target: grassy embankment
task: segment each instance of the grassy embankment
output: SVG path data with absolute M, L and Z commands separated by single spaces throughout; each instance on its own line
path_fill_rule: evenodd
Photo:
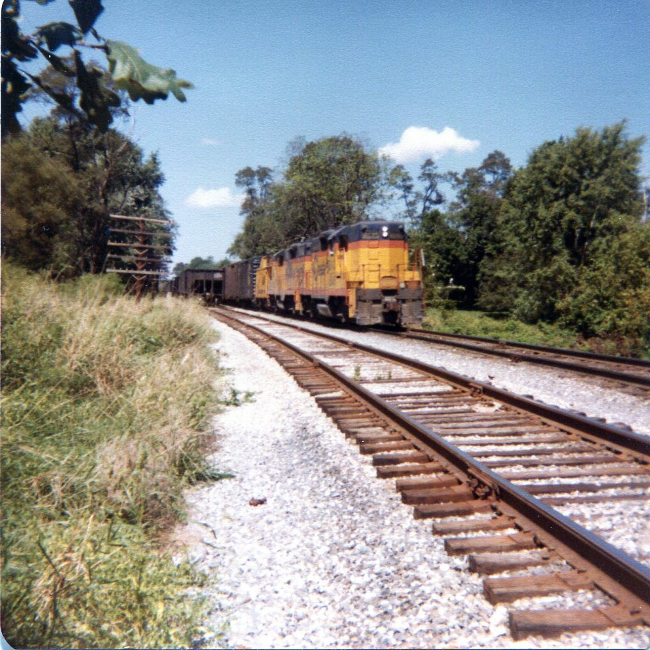
M 199 635 L 200 601 L 187 595 L 203 578 L 186 563 L 174 564 L 155 543 L 161 532 L 183 518 L 183 488 L 189 483 L 217 476 L 204 460 L 210 444 L 205 427 L 218 402 L 215 384 L 218 361 L 207 345 L 215 336 L 200 309 L 185 302 L 144 300 L 139 306 L 130 299 L 116 296 L 114 278 L 87 277 L 60 286 L 5 265 L 3 278 L 3 399 L 2 474 L 2 632 L 14 647 L 137 647 L 186 646 Z
M 624 339 L 604 339 L 596 338 L 585 340 L 576 333 L 556 325 L 541 322 L 534 325 L 527 324 L 510 317 L 498 318 L 483 312 L 440 308 L 426 309 L 426 316 L 423 322 L 425 328 L 447 333 L 463 334 L 538 345 L 585 350 L 605 354 L 636 356 L 650 359 L 650 348 L 641 341 L 628 341 Z

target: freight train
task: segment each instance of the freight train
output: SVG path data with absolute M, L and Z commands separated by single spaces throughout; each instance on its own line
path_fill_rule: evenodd
M 415 325 L 421 322 L 423 301 L 421 263 L 417 255 L 411 260 L 406 232 L 403 223 L 386 221 L 364 221 L 323 232 L 312 239 L 296 243 L 272 255 L 257 256 L 223 267 L 222 295 L 215 300 L 231 304 L 310 316 L 324 316 L 362 325 Z

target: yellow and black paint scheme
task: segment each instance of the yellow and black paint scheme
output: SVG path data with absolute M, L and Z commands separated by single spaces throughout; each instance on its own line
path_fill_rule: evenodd
M 261 307 L 313 316 L 324 315 L 363 325 L 382 324 L 411 325 L 420 323 L 422 318 L 422 277 L 419 259 L 409 261 L 409 247 L 403 224 L 389 221 L 366 221 L 326 231 L 313 239 L 297 243 L 273 255 L 262 256 L 256 274 L 254 302 Z

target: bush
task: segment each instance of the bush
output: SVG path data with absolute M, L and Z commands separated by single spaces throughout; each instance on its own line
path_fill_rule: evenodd
M 197 306 L 174 300 L 143 301 L 139 304 L 118 295 L 111 278 L 87 277 L 60 285 L 6 266 L 3 279 L 3 364 L 2 515 L 2 630 L 10 644 L 22 647 L 90 647 L 187 645 L 198 636 L 196 621 L 198 601 L 183 597 L 186 590 L 203 579 L 184 562 L 177 566 L 154 549 L 156 534 L 183 517 L 183 490 L 188 483 L 215 475 L 205 459 L 209 446 L 206 426 L 218 403 L 215 377 L 218 371 L 216 357 L 208 346 L 215 336 L 204 313 Z
M 602 339 L 601 347 L 607 347 L 620 354 L 649 354 L 650 350 L 650 228 L 646 223 L 629 231 L 617 239 L 595 247 L 592 266 L 581 269 L 576 289 L 560 303 L 561 322 L 566 326 L 575 328 L 587 337 L 597 337 Z
M 574 333 L 556 326 L 541 322 L 535 325 L 531 325 L 517 320 L 511 316 L 506 318 L 502 313 L 496 316 L 477 311 L 428 309 L 424 323 L 430 329 L 449 333 L 500 339 L 538 345 L 546 345 L 562 347 L 576 347 L 578 343 L 578 336 Z

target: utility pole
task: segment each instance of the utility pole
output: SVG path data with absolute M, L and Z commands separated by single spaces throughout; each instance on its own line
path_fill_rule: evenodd
M 146 230 L 148 223 L 162 224 L 172 226 L 175 222 L 166 220 L 111 214 L 110 219 L 116 222 L 122 221 L 135 222 L 135 228 L 121 228 L 119 223 L 110 227 L 111 240 L 114 234 L 129 238 L 125 242 L 109 241 L 108 247 L 132 249 L 134 254 L 108 254 L 107 258 L 119 260 L 123 263 L 132 265 L 136 268 L 107 268 L 105 272 L 112 273 L 127 274 L 133 277 L 135 281 L 135 302 L 139 303 L 146 287 L 147 279 L 159 278 L 167 273 L 165 258 L 171 253 L 172 244 L 152 244 L 153 237 L 172 239 L 174 234 L 167 232 L 154 232 Z M 152 250 L 165 250 L 164 256 L 160 258 L 146 257 Z

